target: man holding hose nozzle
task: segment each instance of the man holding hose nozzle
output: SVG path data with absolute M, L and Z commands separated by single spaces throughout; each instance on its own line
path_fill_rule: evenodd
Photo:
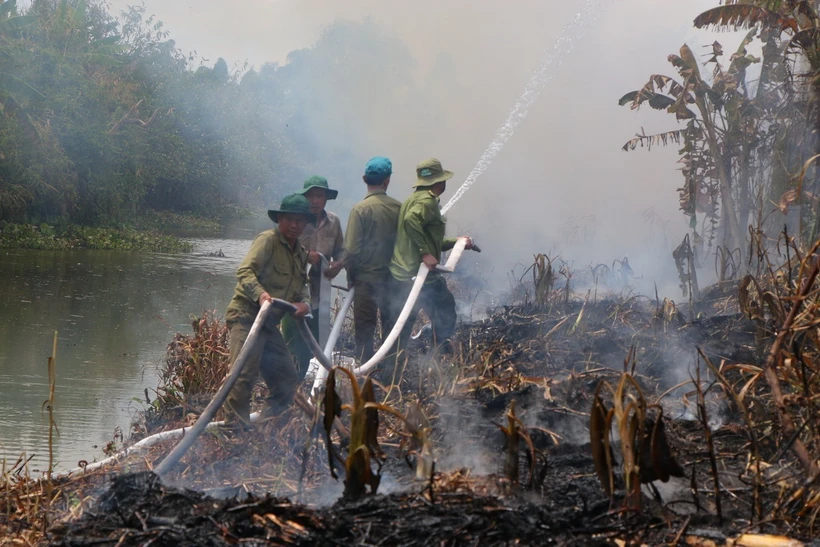
M 276 298 L 291 302 L 297 309 L 293 316 L 302 320 L 310 311 L 310 296 L 306 274 L 308 255 L 298 240 L 307 224 L 315 220 L 308 199 L 297 193 L 284 198 L 279 209 L 267 211 L 271 220 L 279 224 L 277 228 L 263 232 L 257 236 L 237 272 L 238 283 L 226 313 L 226 321 L 230 331 L 230 364 L 234 364 L 263 302 Z M 228 426 L 245 427 L 250 424 L 250 400 L 257 377 L 260 373 L 269 389 L 262 418 L 272 417 L 281 413 L 291 404 L 299 379 L 295 366 L 278 327 L 285 312 L 273 306 L 270 311 L 260 333 L 260 337 L 235 385 L 229 394 L 226 402 Z
M 416 169 L 417 179 L 414 193 L 401 205 L 395 246 L 390 266 L 390 293 L 393 305 L 390 315 L 391 330 L 410 292 L 420 264 L 425 264 L 430 270 L 418 299 L 399 337 L 396 353 L 406 349 L 418 312 L 423 308 L 433 325 L 433 343 L 440 353 L 449 353 L 456 322 L 455 300 L 444 279 L 435 269 L 440 260 L 442 251 L 452 249 L 458 238 L 445 238 L 445 220 L 441 215 L 439 198 L 446 189 L 446 181 L 452 177 L 453 173 L 444 169 L 438 159 L 432 158 L 419 163 Z M 464 249 L 470 250 L 474 248 L 471 238 Z

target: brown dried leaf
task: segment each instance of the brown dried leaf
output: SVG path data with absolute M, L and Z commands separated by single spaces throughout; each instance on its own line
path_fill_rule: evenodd
M 375 489 L 373 486 L 373 478 L 370 466 L 370 455 L 368 449 L 364 446 L 360 446 L 349 455 L 346 464 L 346 472 L 344 497 L 353 500 L 358 499 L 365 495 L 367 485 L 371 485 L 371 493 L 375 493 Z
M 331 475 L 334 479 L 338 479 L 333 466 L 331 433 L 333 424 L 336 417 L 341 415 L 341 401 L 335 388 L 336 384 L 335 377 L 336 367 L 329 372 L 325 388 L 324 405 L 325 413 L 323 419 L 323 425 L 325 430 L 329 465 Z
M 507 452 L 505 464 L 505 473 L 507 477 L 513 484 L 517 484 L 519 476 L 519 454 L 518 450 L 520 441 L 518 422 L 515 412 L 515 399 L 511 401 L 510 409 L 507 414 L 508 424 L 508 428 L 501 428 L 507 436 Z
M 758 7 L 750 4 L 736 4 L 732 5 L 726 5 L 707 10 L 699 15 L 693 20 L 696 28 L 715 27 L 719 30 L 730 30 L 749 29 L 759 24 L 765 27 L 776 28 L 782 31 L 789 29 L 795 32 L 799 31 L 797 22 L 794 18 L 782 16 L 776 12 L 762 7 Z
M 665 432 L 665 428 L 662 409 L 659 409 L 660 413 L 654 423 L 650 422 L 652 429 L 650 441 L 650 457 L 652 469 L 654 470 L 654 480 L 660 480 L 663 482 L 667 482 L 671 476 L 678 477 L 684 477 L 684 471 L 675 458 Z

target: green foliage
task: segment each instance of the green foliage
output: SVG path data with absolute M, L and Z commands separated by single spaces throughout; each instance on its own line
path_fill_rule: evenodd
M 261 211 L 290 191 L 290 187 L 314 172 L 325 172 L 339 179 L 355 181 L 367 152 L 352 152 L 357 146 L 364 149 L 359 120 L 368 115 L 376 119 L 389 119 L 387 96 L 408 81 L 406 66 L 412 61 L 399 43 L 369 23 L 337 23 L 311 48 L 292 53 L 286 65 L 267 64 L 258 71 L 232 68 L 221 57 L 212 65 L 195 66 L 195 58 L 179 51 L 161 22 L 146 14 L 144 6 L 131 7 L 116 20 L 101 0 L 34 0 L 19 12 L 14 0 L 0 1 L 0 221 L 34 224 L 45 223 L 113 227 L 133 225 L 170 229 L 187 228 L 197 218 L 220 222 L 248 213 L 248 204 Z M 351 92 L 366 80 L 373 82 L 367 100 Z
M 147 251 L 171 253 L 192 252 L 192 245 L 177 238 L 152 232 L 142 232 L 130 229 L 101 228 L 72 225 L 57 227 L 47 224 L 34 225 L 0 222 L 0 248 L 23 248 L 47 250 L 63 250 L 80 248 L 102 250 Z

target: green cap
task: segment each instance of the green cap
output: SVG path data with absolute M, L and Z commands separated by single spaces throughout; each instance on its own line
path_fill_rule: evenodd
M 280 208 L 275 210 L 269 210 L 268 215 L 274 223 L 278 223 L 278 214 L 296 214 L 306 216 L 310 222 L 315 222 L 316 216 L 310 212 L 310 204 L 308 200 L 304 195 L 298 194 L 292 194 L 287 196 L 282 200 Z
M 327 179 L 324 177 L 315 175 L 304 181 L 303 190 L 297 194 L 305 195 L 311 188 L 320 188 L 326 190 L 328 200 L 335 200 L 339 191 L 329 188 Z
M 435 158 L 430 158 L 418 164 L 416 170 L 418 180 L 413 188 L 428 187 L 440 182 L 445 181 L 454 176 L 454 172 L 444 170 L 439 160 Z

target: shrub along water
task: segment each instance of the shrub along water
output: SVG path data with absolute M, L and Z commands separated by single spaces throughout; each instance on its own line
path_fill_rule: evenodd
M 0 248 L 20 248 L 49 250 L 88 249 L 106 250 L 149 251 L 172 253 L 191 252 L 193 248 L 191 244 L 176 237 L 165 235 L 155 232 L 144 232 L 131 229 L 101 228 L 72 225 L 57 227 L 45 224 L 39 225 L 0 223 Z

